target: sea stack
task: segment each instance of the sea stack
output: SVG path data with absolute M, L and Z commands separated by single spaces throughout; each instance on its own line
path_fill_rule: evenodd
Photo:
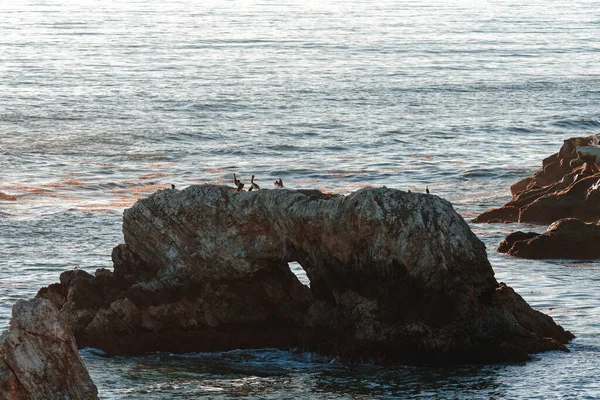
M 236 193 L 226 186 L 200 185 L 177 191 L 159 191 L 124 212 L 123 230 L 125 242 L 113 250 L 114 271 L 100 269 L 94 276 L 78 270 L 62 273 L 61 282 L 40 291 L 39 296 L 53 299 L 62 310 L 80 346 L 98 347 L 111 354 L 133 354 L 154 351 L 189 352 L 265 347 L 296 348 L 328 355 L 345 362 L 432 364 L 526 361 L 531 353 L 549 350 L 567 350 L 565 344 L 574 336 L 557 325 L 550 317 L 534 310 L 511 288 L 496 281 L 483 244 L 450 204 L 439 197 L 384 188 L 360 190 L 346 197 L 287 190 Z M 295 260 L 304 268 L 310 281 L 310 288 L 300 283 L 287 264 Z

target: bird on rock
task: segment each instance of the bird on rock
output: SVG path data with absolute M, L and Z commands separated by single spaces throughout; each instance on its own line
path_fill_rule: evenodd
M 426 186 L 426 193 L 429 194 L 430 194 L 430 192 L 428 188 L 428 186 Z
M 235 173 L 233 173 L 234 183 L 236 187 L 238 193 L 239 192 L 243 190 L 244 184 L 236 177 Z
M 281 178 L 280 178 L 274 182 L 275 187 L 279 188 L 283 188 L 284 186 Z
M 252 175 L 251 181 L 251 185 L 249 189 L 249 191 L 252 191 L 253 189 L 258 190 L 260 189 L 259 185 L 254 182 L 254 175 Z

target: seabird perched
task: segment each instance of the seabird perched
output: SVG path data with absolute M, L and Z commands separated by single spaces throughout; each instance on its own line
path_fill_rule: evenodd
M 279 188 L 283 188 L 284 186 L 281 178 L 280 178 L 274 182 L 275 187 Z
M 233 173 L 234 183 L 236 187 L 238 193 L 239 192 L 243 190 L 244 184 L 238 179 L 237 178 L 235 173 Z
M 426 193 L 429 194 L 430 194 L 430 192 L 428 188 L 428 186 L 426 186 Z
M 174 190 L 175 189 L 175 185 L 173 184 L 171 184 L 171 189 Z
M 252 189 L 258 190 L 260 189 L 259 185 L 254 182 L 254 175 L 252 175 L 251 182 L 251 188 L 250 186 L 249 191 L 254 190 Z

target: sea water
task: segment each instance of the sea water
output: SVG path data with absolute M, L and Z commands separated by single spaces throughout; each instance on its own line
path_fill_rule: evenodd
M 33 297 L 40 287 L 57 281 L 62 270 L 111 268 L 110 249 L 122 241 L 121 224 L 122 210 L 159 189 L 205 183 L 232 184 L 232 172 L 247 182 L 252 174 L 264 189 L 280 177 L 288 188 L 316 188 L 344 195 L 370 185 L 425 192 L 449 199 L 466 220 L 489 208 L 500 206 L 509 199 L 508 186 L 540 168 L 542 159 L 557 151 L 565 138 L 600 132 L 600 2 L 591 0 L 559 1 L 501 1 L 435 0 L 409 1 L 269 0 L 145 1 L 0 0 L 0 192 L 17 197 L 15 201 L 0 200 L 0 327 L 7 327 L 13 302 Z M 144 356 L 103 358 L 88 349 L 80 352 L 103 399 L 221 398 L 324 399 L 411 398 L 471 399 L 506 398 L 596 398 L 600 396 L 600 325 L 599 262 L 519 260 L 494 252 L 498 242 L 515 229 L 542 231 L 545 227 L 514 224 L 470 225 L 485 243 L 498 280 L 513 286 L 533 307 L 549 315 L 576 335 L 568 353 L 554 352 L 535 355 L 528 363 L 440 368 L 349 366 L 312 354 L 270 349 L 203 354 L 152 353 Z M 302 277 L 300 265 L 290 267 Z

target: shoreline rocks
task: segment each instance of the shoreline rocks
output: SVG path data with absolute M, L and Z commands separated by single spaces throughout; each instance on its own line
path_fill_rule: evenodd
M 498 247 L 498 252 L 522 258 L 539 259 L 555 259 L 559 258 L 585 260 L 600 258 L 600 249 L 597 245 L 600 241 L 600 225 L 592 223 L 585 223 L 575 218 L 568 218 L 552 223 L 543 234 L 516 232 L 509 235 Z
M 204 185 L 178 190 L 161 190 L 125 211 L 123 226 L 125 243 L 113 249 L 114 271 L 99 268 L 94 275 L 79 270 L 61 273 L 60 283 L 41 289 L 37 296 L 47 298 L 59 307 L 80 345 L 99 348 L 110 354 L 136 354 L 158 350 L 176 352 L 207 351 L 265 347 L 298 348 L 338 357 L 341 361 L 356 362 L 431 364 L 520 361 L 528 359 L 528 353 L 551 350 L 568 351 L 564 344 L 574 337 L 546 316 L 534 310 L 510 288 L 496 281 L 483 244 L 447 201 L 432 195 L 408 193 L 390 189 L 364 189 L 347 196 L 323 196 L 287 190 L 263 190 L 239 193 L 226 186 Z M 294 260 L 301 264 L 310 280 L 310 289 L 299 282 L 287 265 Z
M 74 339 L 58 310 L 47 300 L 37 298 L 27 301 L 19 301 L 14 305 L 10 328 L 2 334 L 0 341 L 0 399 L 14 400 L 39 399 L 78 399 L 87 400 L 97 399 L 97 388 L 93 383 L 77 351 Z
M 472 222 L 481 223 L 504 223 L 519 222 L 548 224 L 563 218 L 577 218 L 585 222 L 594 222 L 600 220 L 600 168 L 597 161 L 600 150 L 596 136 L 572 138 L 565 140 L 559 152 L 552 155 L 543 160 L 542 169 L 538 171 L 531 177 L 526 178 L 512 185 L 511 189 L 512 199 L 502 207 L 486 211 L 475 218 Z

